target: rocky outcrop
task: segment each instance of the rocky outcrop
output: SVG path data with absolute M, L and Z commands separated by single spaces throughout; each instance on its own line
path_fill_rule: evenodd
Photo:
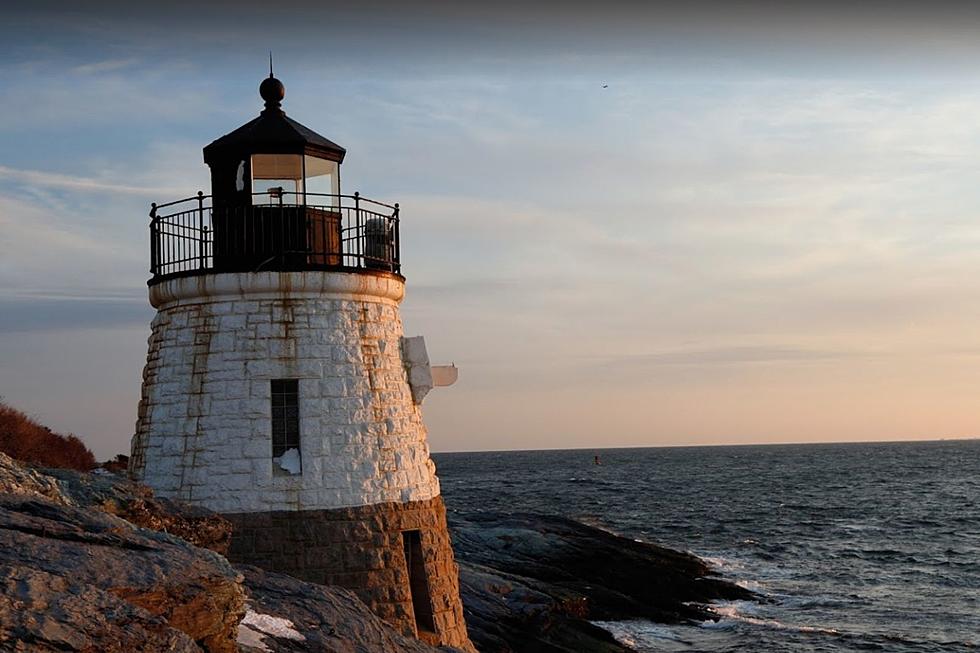
M 213 514 L 154 497 L 147 489 L 114 475 L 92 475 L 56 470 L 31 471 L 0 454 L 0 651 L 115 653 L 166 651 L 176 653 L 252 653 L 270 651 L 300 651 L 340 653 L 435 653 L 439 650 L 395 632 L 352 593 L 246 567 L 237 570 L 221 555 L 195 546 L 171 533 L 177 531 L 205 546 L 219 549 L 228 542 L 229 523 Z
M 209 549 L 223 555 L 227 554 L 232 532 L 232 523 L 220 516 L 203 508 L 155 496 L 146 486 L 130 481 L 123 476 L 100 471 L 92 474 L 81 474 L 68 470 L 48 469 L 44 472 L 57 479 L 62 495 L 67 502 L 81 507 L 94 508 L 122 518 L 137 526 L 174 535 L 196 546 Z
M 571 593 L 563 597 L 541 590 L 535 581 L 477 565 L 460 562 L 461 593 L 470 638 L 482 653 L 507 653 L 523 651 L 534 651 L 575 653 L 587 651 L 591 653 L 631 653 L 631 649 L 618 643 L 610 633 L 586 621 L 585 597 Z
M 45 468 L 42 472 L 22 465 L 4 454 L 0 453 L 0 493 L 43 497 L 57 503 L 84 508 L 93 508 L 120 517 L 137 526 L 174 535 L 196 546 L 209 549 L 223 555 L 227 553 L 232 533 L 232 523 L 209 510 L 163 498 L 155 497 L 150 489 L 119 475 L 99 469 L 92 473 L 80 473 L 74 470 Z
M 607 632 L 592 625 L 589 620 L 647 619 L 663 623 L 696 622 L 716 618 L 705 606 L 712 600 L 754 599 L 753 593 L 717 577 L 703 561 L 692 555 L 625 538 L 566 518 L 535 515 L 481 513 L 449 517 L 455 551 L 461 570 L 461 591 L 470 638 L 482 653 L 502 653 L 514 651 L 622 652 L 631 650 L 615 641 Z
M 62 489 L 56 479 L 30 468 L 24 467 L 5 454 L 0 453 L 0 493 L 24 496 L 37 496 L 46 498 L 56 503 L 65 504 L 71 504 L 70 500 L 63 494 Z
M 336 653 L 434 653 L 453 649 L 437 649 L 397 633 L 369 611 L 353 592 L 341 588 L 312 584 L 285 575 L 265 571 L 253 566 L 241 565 L 236 567 L 244 576 L 248 597 L 248 614 L 239 629 L 239 642 L 243 652 L 262 651 L 284 652 L 317 651 Z
M 234 653 L 236 627 L 244 611 L 244 595 L 237 573 L 224 558 L 169 535 L 138 528 L 116 516 L 59 503 L 43 497 L 4 494 L 0 496 L 0 584 L 5 587 L 0 613 L 4 642 L 21 642 L 28 651 L 132 651 L 142 637 L 156 643 L 168 642 L 180 650 L 202 650 L 212 653 Z
M 55 575 L 23 567 L 15 568 L 5 566 L 0 569 L 0 651 L 104 651 L 108 652 L 153 651 L 171 651 L 175 653 L 200 653 L 201 649 L 189 635 L 168 625 L 166 620 L 97 587 L 72 582 L 61 575 Z
M 140 513 L 134 506 L 152 506 L 161 510 L 165 507 L 117 477 L 104 478 L 71 472 L 41 472 L 25 468 L 0 454 L 0 641 L 1 650 L 48 651 L 205 651 L 209 653 L 235 653 L 237 626 L 244 612 L 244 595 L 240 576 L 223 557 L 174 536 L 140 527 L 106 510 L 132 515 Z M 181 508 L 171 515 L 172 524 L 188 518 Z

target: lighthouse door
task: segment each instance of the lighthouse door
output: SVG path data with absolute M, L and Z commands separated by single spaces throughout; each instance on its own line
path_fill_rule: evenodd
M 433 617 L 430 593 L 426 574 L 421 542 L 421 531 L 413 530 L 402 532 L 405 558 L 409 577 L 409 586 L 417 630 L 421 632 L 436 633 Z

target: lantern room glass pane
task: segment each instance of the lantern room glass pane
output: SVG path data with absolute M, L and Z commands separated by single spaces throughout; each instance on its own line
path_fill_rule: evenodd
M 339 178 L 339 166 L 337 162 L 306 155 L 305 160 L 305 190 L 307 194 L 306 205 L 332 207 L 339 206 Z
M 282 199 L 282 204 L 299 204 L 303 191 L 303 156 L 296 154 L 256 154 L 251 157 L 253 204 L 280 203 L 278 194 L 274 189 L 282 188 Z

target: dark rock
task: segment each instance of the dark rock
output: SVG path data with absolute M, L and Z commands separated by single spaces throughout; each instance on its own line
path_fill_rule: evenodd
M 243 566 L 248 581 L 221 556 L 180 539 L 174 533 L 216 549 L 227 540 L 229 522 L 211 513 L 153 497 L 149 490 L 113 474 L 83 474 L 62 470 L 30 470 L 0 455 L 0 651 L 168 652 L 251 653 L 262 651 L 317 651 L 343 653 L 435 653 L 440 650 L 399 634 L 373 614 L 351 591 L 312 584 Z M 248 613 L 245 607 L 246 588 L 250 595 Z
M 54 502 L 64 504 L 71 503 L 64 495 L 59 484 L 54 478 L 22 465 L 5 454 L 0 453 L 0 493 L 5 493 L 29 496 L 43 496 Z
M 477 565 L 460 562 L 460 584 L 465 616 L 470 637 L 481 653 L 537 652 L 594 653 L 627 653 L 632 650 L 620 644 L 606 631 L 593 625 L 584 619 L 583 609 L 586 597 L 569 595 L 562 599 L 534 588 L 538 584 L 531 579 L 518 577 Z
M 581 651 L 630 651 L 588 620 L 648 619 L 660 623 L 699 622 L 715 618 L 706 605 L 715 600 L 753 599 L 756 595 L 718 577 L 705 562 L 693 555 L 626 538 L 562 517 L 520 514 L 480 513 L 449 517 L 456 557 L 460 561 L 462 598 L 471 639 L 483 653 L 518 651 L 576 652 Z
M 0 570 L 0 651 L 104 651 L 108 652 L 165 651 L 176 653 L 200 653 L 202 649 L 185 633 L 169 626 L 166 620 L 94 586 L 71 582 L 64 577 L 21 567 L 2 566 Z
M 437 649 L 397 633 L 374 615 L 364 603 L 352 592 L 341 588 L 312 584 L 285 575 L 265 571 L 253 566 L 239 565 L 235 568 L 243 574 L 248 597 L 248 613 L 239 630 L 239 642 L 243 651 L 363 653 L 435 653 L 452 649 Z M 276 631 L 278 625 L 296 633 L 285 637 L 266 633 Z M 264 648 L 246 646 L 249 641 L 260 644 Z M 262 628 L 263 622 L 268 623 L 270 627 Z
M 210 653 L 234 653 L 237 625 L 244 611 L 244 595 L 239 575 L 223 557 L 170 535 L 140 528 L 120 518 L 92 508 L 70 505 L 78 499 L 63 490 L 51 491 L 59 484 L 37 472 L 23 469 L 5 457 L 0 459 L 0 485 L 9 492 L 0 493 L 0 616 L 0 650 L 49 651 L 206 651 Z
M 101 470 L 97 473 L 87 474 L 61 469 L 44 469 L 44 473 L 58 480 L 62 494 L 69 503 L 82 507 L 92 507 L 122 518 L 138 526 L 174 535 L 196 546 L 209 549 L 223 555 L 227 554 L 232 532 L 232 524 L 226 519 L 206 509 L 163 498 L 155 497 L 149 487 L 130 481 L 126 477 Z

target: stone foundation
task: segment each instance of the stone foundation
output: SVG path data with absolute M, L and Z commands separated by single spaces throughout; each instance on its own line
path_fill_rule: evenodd
M 388 503 L 338 509 L 239 513 L 223 515 L 235 525 L 228 557 L 233 561 L 247 563 L 316 583 L 342 586 L 355 591 L 374 613 L 403 632 L 435 645 L 449 645 L 475 652 L 468 638 L 458 588 L 458 568 L 454 561 L 442 498 L 438 496 L 429 500 L 404 503 Z M 415 603 L 428 600 L 434 632 L 416 624 L 427 619 L 415 613 L 403 532 L 419 531 L 424 569 L 429 597 L 415 595 Z

